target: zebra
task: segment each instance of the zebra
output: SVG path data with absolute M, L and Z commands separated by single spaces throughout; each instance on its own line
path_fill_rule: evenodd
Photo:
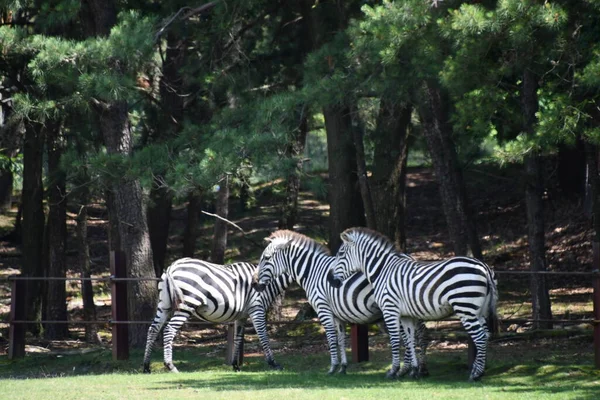
M 455 313 L 472 339 L 476 347 L 476 357 L 469 377 L 470 381 L 478 380 L 483 375 L 486 361 L 486 352 L 490 331 L 486 322 L 486 317 L 494 332 L 497 323 L 496 305 L 498 297 L 496 277 L 492 269 L 481 261 L 467 257 L 455 257 L 441 261 L 425 263 L 408 258 L 395 250 L 392 242 L 382 234 L 366 228 L 350 228 L 341 233 L 342 245 L 337 254 L 337 260 L 333 267 L 333 276 L 331 283 L 335 286 L 342 285 L 344 280 L 358 271 L 365 273 L 368 280 L 373 286 L 375 300 L 382 310 L 385 323 L 389 333 L 392 352 L 392 367 L 387 373 L 387 377 L 394 377 L 399 371 L 399 356 L 400 336 L 402 336 L 410 362 L 411 375 L 418 376 L 418 361 L 415 356 L 413 338 L 416 320 L 438 320 Z
M 381 320 L 382 314 L 374 301 L 373 290 L 363 273 L 356 273 L 338 288 L 333 288 L 328 282 L 330 269 L 336 261 L 327 248 L 307 236 L 288 230 L 277 230 L 266 239 L 269 243 L 260 257 L 256 289 L 260 291 L 274 280 L 286 276 L 295 281 L 305 290 L 308 301 L 316 312 L 325 330 L 330 352 L 331 364 L 328 373 L 333 374 L 339 366 L 338 372 L 344 374 L 347 368 L 347 359 L 345 349 L 345 331 L 346 323 L 359 324 L 373 323 Z M 421 345 L 422 373 L 427 375 L 424 359 L 425 354 L 424 323 L 421 323 L 417 335 Z M 337 356 L 341 355 L 341 363 Z
M 150 373 L 150 359 L 152 348 L 157 337 L 164 326 L 163 340 L 164 364 L 170 372 L 178 372 L 172 360 L 172 347 L 174 338 L 181 327 L 192 315 L 203 321 L 217 323 L 234 322 L 235 341 L 231 364 L 236 372 L 240 370 L 238 363 L 240 346 L 243 340 L 244 325 L 248 316 L 251 318 L 269 366 L 275 369 L 281 369 L 280 365 L 275 362 L 266 331 L 266 312 L 276 297 L 286 289 L 290 282 L 286 277 L 276 280 L 260 293 L 251 287 L 258 267 L 252 263 L 241 262 L 225 265 L 214 264 L 206 261 L 190 258 L 182 258 L 172 263 L 162 275 L 162 279 L 159 283 L 159 300 L 155 317 L 148 330 L 143 367 L 145 373 Z

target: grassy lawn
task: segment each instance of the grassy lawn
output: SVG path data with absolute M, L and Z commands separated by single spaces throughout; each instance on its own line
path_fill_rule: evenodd
M 498 342 L 491 346 L 486 374 L 480 383 L 467 383 L 466 352 L 463 346 L 436 346 L 430 351 L 429 364 L 430 376 L 419 380 L 405 379 L 391 381 L 383 377 L 389 364 L 389 349 L 383 344 L 376 345 L 369 362 L 350 365 L 347 375 L 326 376 L 329 360 L 325 351 L 304 353 L 303 348 L 276 352 L 276 358 L 286 368 L 282 371 L 269 371 L 260 353 L 247 354 L 242 372 L 236 373 L 223 363 L 224 351 L 221 345 L 177 347 L 173 355 L 181 374 L 171 374 L 164 371 L 161 360 L 162 353 L 158 348 L 153 355 L 153 374 L 141 374 L 142 351 L 134 351 L 129 361 L 113 363 L 109 349 L 82 355 L 30 354 L 23 360 L 11 362 L 4 356 L 0 357 L 1 399 L 162 399 L 166 398 L 255 399 L 386 399 L 390 398 L 429 399 L 596 399 L 600 390 L 600 371 L 593 369 L 593 353 L 589 336 L 570 339 L 547 339 L 528 342 Z

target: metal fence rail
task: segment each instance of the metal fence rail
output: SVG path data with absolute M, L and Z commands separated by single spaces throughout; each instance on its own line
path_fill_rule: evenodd
M 128 326 L 134 324 L 143 324 L 150 325 L 152 321 L 142 321 L 128 320 L 127 305 L 127 282 L 134 281 L 161 281 L 157 277 L 126 277 L 126 270 L 125 259 L 123 252 L 110 251 L 110 277 L 90 277 L 82 278 L 60 277 L 36 277 L 12 276 L 7 279 L 12 282 L 10 318 L 8 322 L 9 326 L 9 359 L 24 357 L 25 353 L 25 325 L 30 324 L 69 324 L 76 325 L 97 324 L 101 325 L 108 324 L 112 326 L 112 351 L 114 360 L 125 360 L 129 358 L 128 334 Z M 55 280 L 72 281 L 105 281 L 111 283 L 111 318 L 107 320 L 82 321 L 57 321 L 53 320 L 31 321 L 26 320 L 26 301 L 25 297 L 26 281 L 51 281 Z M 502 320 L 503 323 L 520 322 L 591 323 L 594 327 L 594 357 L 595 367 L 600 369 L 600 244 L 594 241 L 593 245 L 594 257 L 594 271 L 590 272 L 524 271 L 496 270 L 495 273 L 501 275 L 553 275 L 584 276 L 592 278 L 593 296 L 593 319 L 552 319 L 512 318 Z M 368 361 L 368 331 L 366 326 L 351 325 L 351 338 L 352 358 L 354 362 Z M 201 321 L 189 321 L 185 324 L 205 326 L 228 326 L 227 335 L 228 339 L 227 350 L 228 356 L 233 349 L 234 332 L 232 327 L 234 323 L 221 323 L 217 324 Z M 317 318 L 310 321 L 277 321 L 269 322 L 270 325 L 298 325 L 318 322 Z M 469 339 L 469 365 L 474 360 L 475 348 Z M 457 321 L 459 320 L 446 318 L 439 321 Z M 242 363 L 243 348 L 238 362 Z

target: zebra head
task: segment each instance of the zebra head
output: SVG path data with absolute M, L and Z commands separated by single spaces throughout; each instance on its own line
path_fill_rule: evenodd
M 253 284 L 254 289 L 260 292 L 264 290 L 269 283 L 279 278 L 284 273 L 285 265 L 283 261 L 282 252 L 290 246 L 292 239 L 288 237 L 269 237 L 264 240 L 270 242 L 261 255 L 258 267 L 257 282 Z
M 336 255 L 336 260 L 332 265 L 329 282 L 334 287 L 339 288 L 345 280 L 355 273 L 363 270 L 364 264 L 360 258 L 360 253 L 358 252 L 357 237 L 356 232 L 348 229 L 340 234 L 340 238 L 342 239 L 342 243 Z

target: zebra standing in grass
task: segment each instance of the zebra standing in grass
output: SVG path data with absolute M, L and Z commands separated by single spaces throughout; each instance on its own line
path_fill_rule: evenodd
M 337 259 L 330 255 L 329 250 L 315 241 L 301 234 L 287 230 L 278 230 L 265 240 L 271 242 L 262 253 L 259 264 L 257 290 L 261 290 L 275 280 L 287 275 L 305 290 L 308 301 L 316 312 L 325 330 L 331 357 L 331 365 L 328 373 L 332 374 L 339 367 L 339 373 L 345 373 L 347 366 L 345 347 L 345 323 L 362 324 L 372 323 L 381 319 L 382 315 L 374 300 L 372 288 L 363 273 L 354 274 L 338 288 L 333 288 L 328 282 L 330 269 Z M 424 337 L 424 324 L 420 324 L 418 333 L 419 341 Z M 423 339 L 421 355 L 424 359 L 425 345 Z M 341 364 L 337 356 L 341 355 Z M 421 365 L 425 368 L 424 360 Z
M 238 371 L 239 350 L 243 339 L 245 320 L 250 317 L 256 330 L 268 364 L 273 368 L 281 369 L 274 359 L 266 331 L 266 313 L 275 298 L 286 289 L 290 282 L 286 277 L 276 280 L 264 291 L 259 293 L 252 288 L 253 278 L 257 271 L 257 265 L 241 262 L 228 265 L 219 265 L 192 258 L 184 258 L 176 261 L 168 267 L 159 283 L 159 301 L 155 318 L 148 330 L 144 359 L 144 372 L 150 373 L 150 357 L 154 342 L 163 327 L 164 357 L 165 366 L 172 372 L 178 372 L 172 361 L 172 348 L 174 337 L 185 322 L 193 315 L 203 321 L 216 323 L 235 322 L 235 346 L 231 362 L 234 370 Z
M 496 320 L 497 284 L 493 270 L 481 261 L 466 257 L 455 257 L 438 262 L 424 263 L 407 258 L 402 254 L 397 252 L 389 239 L 374 231 L 364 228 L 350 228 L 341 233 L 342 245 L 337 254 L 337 261 L 334 265 L 332 284 L 339 285 L 352 274 L 358 271 L 365 273 L 375 292 L 375 300 L 382 310 L 384 319 L 389 333 L 392 350 L 392 368 L 387 372 L 387 377 L 393 377 L 398 373 L 400 364 L 399 356 L 400 336 L 402 336 L 410 361 L 411 375 L 418 375 L 418 361 L 414 354 L 414 338 L 415 324 L 417 320 L 438 320 L 455 313 L 460 320 L 475 344 L 477 352 L 469 380 L 477 380 L 483 375 L 485 366 L 487 345 L 490 334 L 486 321 L 488 317 L 491 327 L 495 329 Z

